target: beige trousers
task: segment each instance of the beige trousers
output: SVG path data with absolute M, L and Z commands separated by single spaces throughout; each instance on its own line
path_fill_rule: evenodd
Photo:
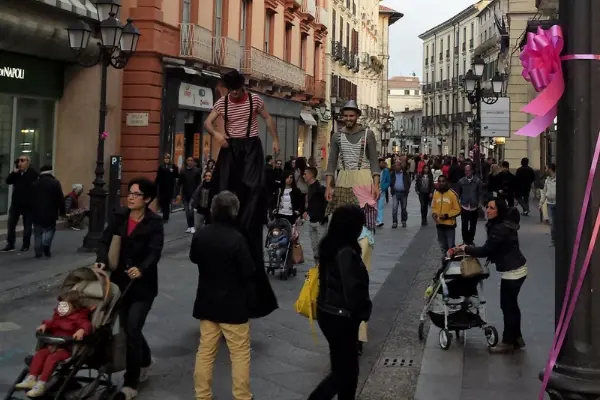
M 370 244 L 368 238 L 364 238 L 358 241 L 361 248 L 361 254 L 363 262 L 366 267 L 369 273 L 371 269 L 371 259 L 373 247 Z M 359 341 L 364 342 L 368 342 L 367 331 L 367 322 L 362 322 L 359 327 Z
M 217 353 L 220 336 L 224 336 L 229 350 L 232 367 L 232 392 L 234 400 L 252 400 L 252 395 L 250 389 L 250 328 L 249 323 L 241 324 L 221 324 L 206 320 L 200 320 L 200 342 L 196 357 L 194 380 L 196 400 L 212 400 L 212 387 L 213 369 Z

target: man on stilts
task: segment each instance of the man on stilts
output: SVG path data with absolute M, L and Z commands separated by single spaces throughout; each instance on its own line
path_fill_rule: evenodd
M 357 122 L 361 112 L 354 100 L 350 100 L 340 111 L 344 126 L 331 137 L 330 151 L 326 176 L 326 198 L 328 202 L 328 214 L 332 213 L 335 208 L 350 204 L 359 206 L 364 211 L 366 223 L 359 240 L 362 251 L 362 259 L 369 272 L 371 267 L 371 256 L 374 243 L 374 234 L 377 216 L 377 203 L 380 193 L 379 183 L 380 173 L 377 150 L 377 144 L 374 134 Z M 362 344 L 367 341 L 367 326 L 364 321 L 359 328 L 359 354 L 362 353 Z M 336 178 L 333 178 L 339 164 L 341 168 Z
M 269 133 L 273 139 L 273 152 L 275 156 L 279 153 L 279 143 L 275 123 L 265 107 L 263 100 L 258 95 L 245 91 L 245 77 L 237 71 L 233 71 L 223 76 L 223 82 L 229 93 L 218 100 L 204 123 L 205 128 L 221 148 L 218 157 L 213 175 L 217 193 L 224 190 L 229 190 L 236 194 L 240 202 L 240 207 L 238 219 L 239 228 L 246 237 L 256 265 L 256 293 L 255 300 L 256 304 L 252 304 L 251 318 L 258 318 L 268 315 L 278 307 L 276 298 L 265 271 L 263 263 L 263 225 L 266 213 L 266 198 L 264 168 L 264 156 L 258 129 L 258 114 L 264 119 Z M 225 132 L 219 132 L 214 125 L 218 117 L 223 117 Z

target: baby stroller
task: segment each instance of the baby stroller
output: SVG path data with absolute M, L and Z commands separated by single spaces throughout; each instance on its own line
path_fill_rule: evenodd
M 34 350 L 51 345 L 59 347 L 72 346 L 72 354 L 70 358 L 58 364 L 46 385 L 46 391 L 40 399 L 68 400 L 77 399 L 111 400 L 118 392 L 117 386 L 112 383 L 112 375 L 124 369 L 124 363 L 115 361 L 117 335 L 113 335 L 113 326 L 118 315 L 117 311 L 120 295 L 119 288 L 111 282 L 105 272 L 92 267 L 82 267 L 71 272 L 65 279 L 61 287 L 62 291 L 75 290 L 82 294 L 84 306 L 93 310 L 90 314 L 93 332 L 80 341 L 76 341 L 71 337 L 54 337 L 47 334 L 37 334 L 37 344 Z M 33 356 L 29 355 L 25 360 L 25 366 L 3 400 L 26 399 L 25 392 L 16 390 L 15 386 L 27 376 Z M 123 356 L 126 351 L 122 349 Z
M 485 316 L 485 302 L 483 292 L 483 281 L 488 278 L 490 274 L 487 266 L 481 266 L 481 272 L 473 276 L 465 277 L 461 271 L 461 262 L 468 257 L 463 254 L 445 258 L 442 266 L 437 272 L 431 285 L 426 292 L 426 304 L 420 316 L 418 331 L 419 339 L 424 341 L 424 324 L 426 315 L 430 317 L 431 323 L 441 329 L 439 333 L 439 346 L 446 351 L 450 347 L 452 338 L 451 331 L 455 331 L 456 339 L 460 339 L 460 332 L 474 328 L 482 328 L 490 347 L 496 346 L 498 342 L 498 333 L 495 327 L 487 324 Z M 473 262 L 478 262 L 474 258 Z
M 298 239 L 294 237 L 297 231 L 287 219 L 280 218 L 275 220 L 268 225 L 268 232 L 265 243 L 266 253 L 266 265 L 267 273 L 274 275 L 278 269 L 280 279 L 285 280 L 291 275 L 296 277 L 297 270 L 292 261 L 291 252 L 293 243 Z

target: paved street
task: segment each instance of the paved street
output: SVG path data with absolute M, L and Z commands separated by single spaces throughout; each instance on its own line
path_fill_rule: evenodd
M 329 367 L 325 340 L 319 334 L 318 343 L 314 340 L 307 320 L 293 312 L 293 305 L 303 281 L 303 274 L 311 264 L 312 256 L 307 233 L 302 233 L 302 240 L 307 262 L 299 268 L 299 276 L 285 282 L 273 277 L 272 282 L 281 308 L 265 319 L 253 321 L 252 344 L 253 351 L 252 370 L 252 387 L 257 399 L 304 399 Z M 149 382 L 143 393 L 144 399 L 189 399 L 193 392 L 192 377 L 194 358 L 198 340 L 198 323 L 191 316 L 197 276 L 196 269 L 188 260 L 187 245 L 167 250 L 160 265 L 160 294 L 149 317 L 145 331 L 157 362 Z M 22 360 L 33 344 L 33 331 L 42 319 L 47 317 L 54 304 L 54 293 L 42 293 L 6 303 L 0 310 L 0 394 L 4 391 L 21 366 Z M 416 266 L 409 263 L 401 265 L 397 263 L 419 230 L 418 201 L 413 194 L 409 201 L 409 228 L 392 230 L 389 223 L 377 233 L 371 280 L 372 295 L 376 296 L 392 270 L 399 280 L 414 273 Z M 227 351 L 224 347 L 219 354 L 214 383 L 216 399 L 230 399 L 230 383 Z M 366 349 L 365 360 L 376 358 L 394 319 L 395 312 L 381 322 L 374 316 L 371 343 Z M 387 296 L 395 300 L 394 288 L 388 285 Z M 386 209 L 386 221 L 390 220 L 391 204 Z M 428 238 L 433 238 L 433 228 L 425 233 Z M 368 364 L 362 372 L 369 372 Z

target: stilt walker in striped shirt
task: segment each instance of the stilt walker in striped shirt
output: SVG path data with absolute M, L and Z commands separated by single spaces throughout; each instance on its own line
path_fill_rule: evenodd
M 251 318 L 258 318 L 268 315 L 278 307 L 276 298 L 263 265 L 263 225 L 266 212 L 266 195 L 264 171 L 264 155 L 258 128 L 258 115 L 262 117 L 273 140 L 273 151 L 275 158 L 279 152 L 279 142 L 274 121 L 266 109 L 263 101 L 258 95 L 245 90 L 245 77 L 237 71 L 233 71 L 223 76 L 223 82 L 229 93 L 216 101 L 211 112 L 203 125 L 221 148 L 217 159 L 213 176 L 217 192 L 228 190 L 236 194 L 240 202 L 238 218 L 239 228 L 246 237 L 256 265 L 256 300 L 251 302 Z M 215 128 L 218 117 L 224 120 L 224 133 Z
M 328 201 L 328 214 L 330 214 L 338 207 L 350 204 L 357 205 L 364 211 L 366 223 L 359 240 L 362 251 L 362 259 L 369 272 L 371 267 L 371 256 L 374 245 L 374 239 L 373 234 L 376 226 L 377 210 L 377 203 L 380 193 L 379 185 L 380 171 L 378 160 L 377 145 L 374 134 L 357 122 L 362 112 L 354 100 L 350 100 L 340 111 L 344 125 L 331 137 L 330 151 L 326 176 L 326 197 Z M 362 343 L 367 342 L 367 325 L 364 321 L 359 328 L 359 354 L 362 353 Z M 340 169 L 336 179 L 334 176 L 339 164 Z

